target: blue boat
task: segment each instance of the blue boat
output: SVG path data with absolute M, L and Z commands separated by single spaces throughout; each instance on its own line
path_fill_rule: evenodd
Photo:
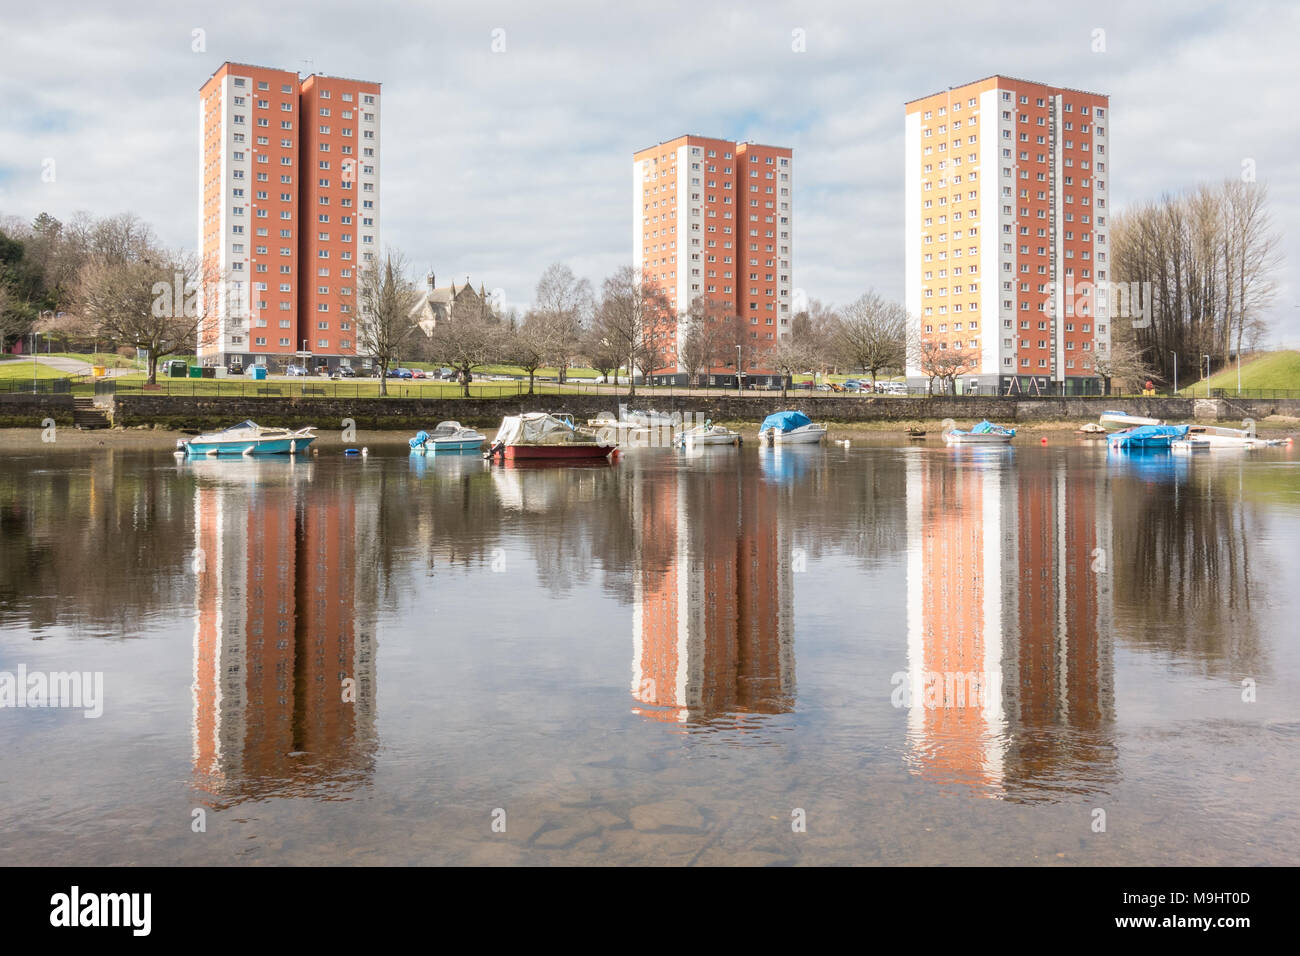
M 192 457 L 292 455 L 305 452 L 315 439 L 314 426 L 295 430 L 259 426 L 250 419 L 230 428 L 200 435 L 194 439 L 177 441 L 177 453 Z
M 1112 434 L 1108 440 L 1108 446 L 1111 451 L 1130 451 L 1169 450 L 1173 441 L 1184 438 L 1188 434 L 1189 425 L 1146 425 L 1127 429 Z
M 977 444 L 986 445 L 1009 444 L 1016 434 L 1016 430 L 984 420 L 967 431 L 963 431 L 954 427 L 946 420 L 943 435 L 946 444 Z

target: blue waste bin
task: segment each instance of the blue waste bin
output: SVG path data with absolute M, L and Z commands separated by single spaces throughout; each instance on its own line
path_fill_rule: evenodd
M 267 379 L 267 371 L 266 366 L 256 365 L 251 369 L 252 378 L 259 381 Z

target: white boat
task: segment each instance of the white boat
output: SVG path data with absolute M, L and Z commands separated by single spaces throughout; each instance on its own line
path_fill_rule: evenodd
M 1100 425 L 1109 431 L 1120 430 L 1133 427 L 1164 425 L 1163 420 L 1132 415 L 1122 411 L 1110 410 L 1103 413 L 1099 419 Z
M 986 420 L 981 422 L 968 431 L 958 430 L 950 420 L 946 420 L 942 434 L 946 444 L 999 445 L 1010 444 L 1016 433 L 1015 429 L 997 425 Z
M 814 423 L 803 413 L 796 411 L 784 411 L 767 416 L 760 427 L 759 436 L 760 442 L 769 445 L 811 444 L 821 442 L 828 432 L 824 425 Z
M 290 455 L 305 452 L 315 439 L 314 426 L 293 430 L 285 428 L 262 427 L 249 419 L 239 424 L 223 430 L 203 434 L 188 440 L 177 440 L 177 451 L 191 457 Z
M 1237 429 L 1220 426 L 1204 425 L 1189 425 L 1188 430 L 1188 437 L 1204 442 L 1209 449 L 1239 448 L 1251 449 L 1283 444 L 1283 440 L 1267 440 L 1256 437 L 1253 422 L 1248 422 L 1246 429 Z
M 1189 437 L 1175 440 L 1170 443 L 1171 450 L 1175 453 L 1185 454 L 1207 452 L 1211 450 L 1211 443 L 1201 438 L 1195 437 Z
M 487 441 L 486 436 L 471 428 L 464 426 L 455 421 L 446 421 L 438 424 L 432 433 L 422 431 L 409 441 L 412 451 L 434 452 L 478 450 Z
M 689 448 L 699 446 L 721 445 L 736 446 L 741 443 L 740 433 L 720 425 L 715 425 L 707 420 L 705 423 L 688 428 L 678 433 L 674 440 L 676 446 Z

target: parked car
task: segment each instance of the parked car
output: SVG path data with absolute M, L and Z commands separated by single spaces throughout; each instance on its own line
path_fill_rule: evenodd
M 427 376 L 425 371 L 421 369 L 416 368 L 416 369 L 411 370 L 411 377 L 415 379 L 425 379 Z
M 354 378 L 357 376 L 357 372 L 353 367 L 344 365 L 346 366 L 340 366 L 337 373 L 340 378 Z
M 388 377 L 402 379 L 411 379 L 413 375 L 412 371 L 405 368 L 397 367 L 389 369 Z
M 244 369 L 242 363 L 231 363 L 228 367 L 228 374 L 233 375 L 240 375 L 244 374 Z
M 285 374 L 289 376 L 307 376 L 308 372 L 305 367 L 294 365 L 288 365 L 285 370 Z
M 793 383 L 792 389 L 810 390 L 814 388 L 814 383 L 808 381 L 800 382 Z
M 834 390 L 832 386 L 826 383 L 822 383 L 815 386 L 815 390 L 820 391 L 824 391 L 828 392 Z

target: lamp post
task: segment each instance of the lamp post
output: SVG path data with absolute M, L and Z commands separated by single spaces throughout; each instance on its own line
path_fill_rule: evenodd
M 737 378 L 738 398 L 742 395 L 741 373 L 742 353 L 741 345 L 736 345 L 737 357 Z
M 1208 381 L 1210 376 L 1211 364 L 1211 357 L 1207 354 L 1203 354 L 1202 358 L 1204 359 L 1205 365 L 1206 395 L 1208 399 L 1210 393 Z
M 1178 378 L 1178 353 L 1170 351 L 1174 358 L 1173 369 L 1173 386 L 1174 394 L 1176 397 L 1178 390 L 1177 380 Z

